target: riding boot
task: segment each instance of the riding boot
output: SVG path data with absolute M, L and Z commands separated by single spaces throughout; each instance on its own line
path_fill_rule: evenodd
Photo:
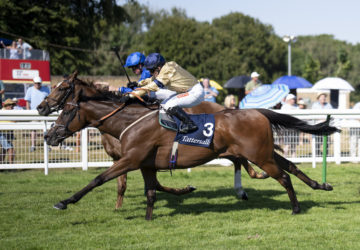
M 172 107 L 165 111 L 167 112 L 171 115 L 172 115 L 178 118 L 181 122 L 180 126 L 178 130 L 180 133 L 184 133 L 185 134 L 197 130 L 198 128 L 196 125 L 184 111 L 179 107 L 175 106 L 176 107 Z

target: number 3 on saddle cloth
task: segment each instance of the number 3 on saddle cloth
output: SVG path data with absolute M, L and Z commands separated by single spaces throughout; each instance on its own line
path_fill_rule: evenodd
M 214 133 L 215 127 L 215 119 L 213 114 L 188 114 L 197 126 L 198 128 L 197 130 L 186 134 L 179 133 L 178 128 L 182 122 L 175 117 L 172 117 L 165 113 L 159 113 L 159 121 L 160 125 L 168 129 L 172 130 L 177 131 L 176 137 L 175 137 L 170 158 L 169 167 L 171 169 L 175 168 L 177 157 L 177 148 L 179 143 L 187 145 L 203 147 L 209 147 L 212 141 Z

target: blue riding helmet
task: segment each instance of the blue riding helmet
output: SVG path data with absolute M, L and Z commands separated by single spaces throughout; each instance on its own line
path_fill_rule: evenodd
M 144 64 L 145 68 L 149 70 L 152 69 L 156 68 L 156 67 L 164 65 L 166 61 L 165 60 L 163 56 L 159 53 L 150 53 L 146 58 Z
M 125 67 L 130 67 L 135 66 L 139 64 L 144 63 L 145 59 L 145 55 L 139 52 L 135 52 L 133 53 L 132 53 L 127 57 L 126 62 L 124 66 Z

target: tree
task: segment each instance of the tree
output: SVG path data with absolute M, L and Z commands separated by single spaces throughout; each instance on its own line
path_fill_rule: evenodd
M 314 83 L 320 80 L 320 63 L 318 60 L 314 60 L 309 54 L 306 58 L 304 69 L 302 75 L 302 77 L 308 80 L 309 82 Z
M 352 64 L 348 57 L 348 53 L 347 52 L 344 48 L 340 48 L 338 52 L 338 60 L 337 65 L 338 67 L 335 73 L 335 76 L 343 78 L 347 78 L 349 72 L 352 68 Z

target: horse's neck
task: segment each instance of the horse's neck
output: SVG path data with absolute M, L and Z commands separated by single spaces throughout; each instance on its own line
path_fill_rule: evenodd
M 102 132 L 110 134 L 118 139 L 122 132 L 126 129 L 132 124 L 140 119 L 152 111 L 148 109 L 134 105 L 129 106 L 125 107 L 103 121 L 102 120 L 101 125 L 96 127 Z M 89 101 L 92 105 L 88 107 L 85 113 L 91 116 L 94 121 L 95 125 L 100 119 L 114 111 L 120 104 L 117 104 L 106 102 Z

